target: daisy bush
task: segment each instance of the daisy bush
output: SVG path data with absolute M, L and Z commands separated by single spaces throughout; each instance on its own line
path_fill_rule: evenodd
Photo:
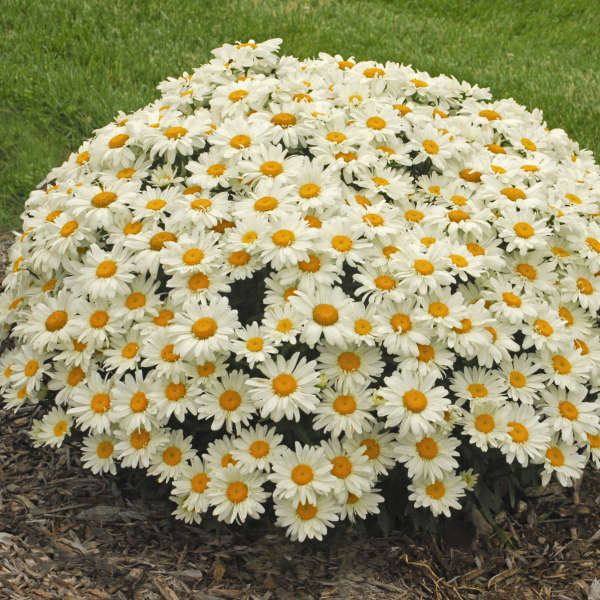
M 82 463 L 94 473 L 116 473 L 118 468 L 140 469 L 170 489 L 175 518 L 199 524 L 208 514 L 231 525 L 268 515 L 293 539 L 322 538 L 337 521 L 362 519 L 381 511 L 386 489 L 404 496 L 413 511 L 448 516 L 463 505 L 499 461 L 508 473 L 533 469 L 544 485 L 554 478 L 565 487 L 580 478 L 587 463 L 600 468 L 600 341 L 597 317 L 600 304 L 600 171 L 592 157 L 559 129 L 548 129 L 539 110 L 530 112 L 511 99 L 493 100 L 489 91 L 444 75 L 433 77 L 408 66 L 327 55 L 307 60 L 277 55 L 281 39 L 223 45 L 206 65 L 160 83 L 160 99 L 95 131 L 27 200 L 0 298 L 0 315 L 5 349 L 0 359 L 0 389 L 7 409 L 39 405 L 31 434 L 34 445 L 60 446 L 68 438 L 81 449 Z

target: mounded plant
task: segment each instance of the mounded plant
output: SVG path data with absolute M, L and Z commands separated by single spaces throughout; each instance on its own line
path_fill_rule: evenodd
M 545 485 L 553 476 L 566 487 L 579 478 L 588 462 L 600 468 L 600 343 L 597 317 L 600 304 L 600 171 L 589 151 L 583 150 L 560 129 L 547 129 L 540 110 L 530 112 L 511 99 L 493 101 L 488 90 L 442 75 L 436 77 L 393 62 L 383 64 L 326 55 L 307 60 L 277 55 L 280 40 L 222 45 L 208 64 L 158 85 L 162 98 L 131 114 L 121 113 L 48 175 L 46 188 L 31 193 L 23 214 L 23 229 L 12 247 L 0 305 L 4 351 L 0 360 L 0 391 L 9 410 L 35 403 L 42 413 L 30 432 L 34 445 L 60 446 L 68 437 L 81 448 L 82 463 L 94 473 L 116 473 L 117 467 L 140 469 L 171 488 L 175 517 L 199 524 L 207 511 L 226 524 L 259 518 L 266 509 L 293 539 L 320 538 L 338 521 L 379 513 L 385 494 L 436 516 L 458 509 L 470 490 L 487 505 L 501 492 L 480 488 L 499 464 L 515 476 L 533 470 Z

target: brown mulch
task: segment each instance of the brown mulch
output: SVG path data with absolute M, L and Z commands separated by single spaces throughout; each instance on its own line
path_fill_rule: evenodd
M 498 526 L 491 532 L 475 517 L 474 535 L 450 535 L 436 539 L 427 534 L 396 531 L 386 538 L 367 536 L 349 527 L 337 528 L 324 543 L 291 543 L 279 529 L 249 534 L 224 530 L 220 534 L 173 520 L 164 501 L 129 501 L 111 477 L 98 477 L 83 469 L 74 449 L 65 446 L 58 450 L 32 448 L 26 433 L 36 410 L 31 407 L 17 414 L 0 411 L 0 599 L 21 600 L 53 599 L 214 600 L 229 598 L 255 600 L 280 599 L 413 600 L 418 599 L 455 600 L 600 599 L 593 580 L 600 577 L 600 472 L 586 474 L 579 494 L 554 486 L 544 489 L 532 489 L 515 514 L 500 516 Z

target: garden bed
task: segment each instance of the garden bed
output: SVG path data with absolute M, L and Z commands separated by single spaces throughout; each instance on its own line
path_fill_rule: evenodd
M 110 477 L 97 477 L 82 468 L 76 452 L 67 445 L 55 451 L 48 448 L 32 449 L 26 433 L 36 410 L 29 408 L 16 414 L 0 411 L 0 599 L 21 600 L 55 599 L 68 600 L 109 599 L 129 600 L 224 599 L 417 599 L 587 599 L 593 597 L 590 591 L 594 576 L 600 577 L 600 472 L 586 472 L 576 504 L 572 492 L 557 485 L 531 490 L 513 515 L 501 515 L 495 532 L 484 533 L 485 526 L 466 528 L 449 526 L 439 540 L 427 535 L 395 530 L 388 538 L 366 536 L 348 526 L 337 527 L 324 543 L 293 543 L 286 539 L 281 529 L 218 534 L 174 520 L 169 514 L 170 503 L 127 500 L 127 489 L 118 488 Z

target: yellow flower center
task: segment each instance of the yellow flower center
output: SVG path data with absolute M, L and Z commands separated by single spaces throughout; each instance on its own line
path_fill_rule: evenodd
M 236 149 L 240 149 L 248 147 L 251 143 L 251 138 L 244 134 L 240 134 L 231 138 L 230 142 L 230 146 Z
M 228 97 L 232 102 L 236 102 L 241 100 L 248 96 L 248 92 L 245 90 L 235 90 L 230 93 Z
M 375 460 L 380 454 L 380 446 L 376 439 L 368 438 L 361 441 L 360 445 L 365 447 L 364 454 L 368 456 L 370 460 Z
M 439 147 L 437 143 L 433 140 L 427 139 L 422 142 L 423 147 L 428 154 L 435 155 L 439 153 Z
M 165 463 L 170 466 L 174 466 L 178 465 L 181 461 L 182 457 L 182 453 L 180 449 L 175 446 L 171 446 L 163 451 L 162 458 Z
M 272 117 L 271 122 L 272 123 L 283 128 L 286 128 L 295 125 L 297 122 L 296 118 L 293 114 L 287 113 L 278 113 Z
M 469 168 L 465 168 L 459 172 L 459 176 L 466 181 L 474 183 L 477 183 L 481 181 L 481 172 L 475 171 Z
M 339 152 L 333 157 L 337 160 L 342 159 L 347 163 L 357 159 L 357 154 L 353 152 Z
M 148 405 L 148 400 L 146 396 L 143 392 L 137 392 L 131 397 L 130 402 L 130 408 L 133 413 L 139 413 L 145 411 Z
M 473 383 L 468 386 L 469 392 L 473 398 L 483 398 L 488 396 L 488 392 L 487 388 L 483 384 L 477 383 Z
M 258 337 L 253 337 L 248 340 L 246 344 L 246 348 L 250 351 L 253 352 L 257 352 L 261 351 L 264 345 L 264 342 L 262 338 Z
M 299 191 L 299 195 L 303 198 L 308 199 L 316 197 L 320 192 L 321 188 L 317 185 L 312 183 L 307 183 L 300 186 Z
M 359 335 L 367 335 L 371 332 L 372 328 L 371 324 L 368 320 L 364 319 L 356 319 L 354 326 L 354 331 Z
M 262 458 L 269 453 L 270 447 L 268 443 L 262 440 L 256 440 L 250 444 L 249 449 L 249 453 L 255 458 Z
M 192 209 L 201 211 L 205 212 L 212 206 L 212 202 L 208 199 L 204 198 L 196 198 L 191 201 L 190 206 Z
M 435 458 L 438 454 L 438 446 L 436 442 L 433 438 L 429 437 L 424 437 L 422 440 L 416 443 L 416 447 L 419 455 L 423 458 L 429 460 Z
M 339 317 L 337 309 L 333 305 L 329 304 L 318 304 L 313 310 L 313 320 L 322 326 L 329 326 L 334 324 L 338 321 Z
M 294 467 L 292 471 L 291 476 L 292 480 L 298 485 L 305 485 L 311 482 L 314 478 L 314 474 L 312 469 L 309 465 L 301 463 Z
M 414 209 L 410 209 L 405 212 L 405 219 L 410 222 L 420 222 L 424 217 L 424 213 L 418 210 Z
M 246 264 L 250 261 L 251 257 L 246 251 L 242 250 L 240 251 L 233 252 L 228 256 L 228 261 L 231 265 L 236 266 L 242 266 Z
M 434 348 L 430 345 L 425 345 L 417 344 L 418 350 L 419 350 L 418 359 L 422 362 L 428 362 L 435 358 L 435 352 Z
M 279 321 L 277 325 L 277 330 L 282 333 L 286 333 L 290 331 L 293 327 L 293 323 L 290 319 L 284 318 Z
M 506 154 L 506 150 L 501 146 L 497 144 L 493 143 L 491 143 L 486 145 L 487 149 L 494 154 Z
M 165 389 L 165 395 L 168 400 L 174 402 L 178 401 L 185 396 L 186 390 L 185 384 L 181 383 L 176 383 L 170 382 Z
M 215 363 L 208 361 L 203 364 L 197 365 L 196 369 L 199 377 L 205 378 L 211 376 L 215 372 L 216 368 Z
M 563 466 L 565 462 L 565 458 L 563 453 L 558 447 L 554 446 L 547 449 L 545 455 L 546 457 L 554 467 L 559 467 Z
M 235 411 L 241 404 L 242 400 L 241 396 L 237 391 L 233 390 L 226 390 L 220 395 L 219 400 L 220 405 L 223 410 L 230 411 Z
M 177 237 L 173 233 L 165 231 L 161 231 L 153 236 L 150 240 L 150 248 L 154 251 L 159 251 L 163 248 L 165 243 L 170 241 L 175 242 L 177 241 Z
M 472 328 L 472 322 L 470 319 L 466 318 L 461 320 L 461 327 L 454 327 L 453 330 L 457 333 L 461 334 L 468 333 Z
M 318 511 L 317 507 L 307 502 L 303 503 L 299 503 L 296 509 L 296 513 L 301 520 L 306 521 L 310 520 L 316 517 Z
M 161 358 L 166 362 L 175 362 L 180 359 L 180 355 L 173 353 L 174 345 L 172 344 L 168 344 L 162 349 L 161 354 Z
M 76 163 L 80 166 L 81 166 L 90 160 L 90 154 L 88 151 L 84 151 L 78 155 L 76 159 Z
M 66 223 L 65 223 L 61 229 L 60 234 L 63 237 L 67 237 L 71 235 L 78 227 L 78 222 L 73 220 Z
M 526 198 L 526 195 L 524 191 L 518 188 L 514 187 L 508 187 L 501 190 L 501 194 L 502 194 L 510 200 L 513 201 Z
M 351 238 L 344 235 L 337 235 L 332 238 L 331 244 L 333 248 L 341 252 L 346 252 L 351 249 L 353 244 Z
M 508 426 L 512 428 L 509 432 L 509 434 L 515 443 L 522 443 L 526 442 L 529 438 L 529 433 L 526 427 L 520 423 L 515 421 L 508 422 Z
M 130 436 L 130 444 L 134 449 L 139 450 L 143 448 L 148 444 L 150 440 L 150 436 L 149 432 L 144 429 L 133 431 L 133 433 Z
M 208 317 L 206 317 L 196 320 L 192 326 L 192 332 L 197 338 L 202 339 L 207 339 L 211 337 L 216 333 L 217 329 L 217 325 L 216 321 Z
M 513 387 L 520 388 L 524 387 L 527 383 L 527 379 L 525 375 L 518 371 L 511 371 L 510 376 L 510 382 Z
M 304 272 L 309 272 L 313 273 L 319 271 L 321 264 L 320 259 L 315 255 L 310 254 L 308 261 L 299 261 L 298 265 L 300 269 Z
M 368 68 L 363 71 L 363 75 L 368 78 L 382 77 L 385 75 L 385 71 L 383 69 L 375 67 L 372 67 Z
M 202 472 L 203 473 L 198 473 L 192 478 L 191 483 L 191 487 L 193 492 L 200 494 L 204 492 L 208 487 L 210 479 L 206 473 Z
M 96 449 L 97 456 L 101 459 L 105 459 L 109 458 L 112 454 L 114 448 L 112 443 L 108 440 L 104 440 L 99 443 Z
M 396 283 L 392 277 L 385 275 L 380 275 L 375 278 L 374 282 L 377 288 L 379 289 L 388 291 L 393 289 L 396 287 Z
M 351 474 L 352 470 L 352 463 L 347 457 L 343 456 L 339 456 L 332 459 L 331 462 L 332 466 L 331 473 L 338 478 L 342 479 L 346 478 Z
M 68 425 L 67 421 L 63 420 L 57 422 L 54 427 L 53 429 L 53 433 L 55 437 L 60 437 L 64 436 L 68 429 Z
M 518 296 L 511 292 L 503 292 L 502 297 L 505 303 L 509 306 L 514 308 L 518 308 L 521 306 L 522 302 Z
M 488 414 L 482 414 L 477 416 L 474 420 L 474 425 L 476 429 L 480 432 L 484 433 L 488 433 L 492 431 L 495 426 L 495 422 L 493 416 Z
M 377 116 L 373 116 L 373 117 L 368 118 L 366 122 L 367 127 L 376 130 L 380 130 L 386 127 L 386 121 L 383 119 Z
M 275 177 L 283 172 L 283 165 L 276 161 L 266 161 L 261 165 L 260 170 L 264 175 L 271 177 Z
M 97 393 L 92 397 L 91 402 L 91 407 L 92 411 L 98 414 L 102 414 L 106 412 L 110 407 L 111 403 L 110 396 L 105 393 Z
M 272 387 L 275 393 L 280 396 L 287 396 L 293 393 L 297 388 L 297 380 L 291 374 L 283 373 L 275 377 L 272 382 Z
M 400 330 L 404 333 L 412 329 L 412 323 L 410 318 L 407 314 L 397 313 L 390 318 L 390 323 L 393 329 L 397 332 Z
M 553 327 L 545 320 L 541 319 L 537 319 L 534 323 L 534 328 L 538 334 L 542 335 L 548 338 L 554 331 Z
M 445 318 L 449 313 L 449 308 L 445 303 L 441 302 L 432 302 L 429 306 L 428 313 L 435 318 Z
M 600 253 L 600 242 L 596 239 L 592 237 L 586 237 L 586 242 L 591 249 L 597 253 Z
M 178 139 L 185 136 L 189 132 L 186 128 L 179 126 L 175 126 L 167 129 L 163 132 L 164 136 L 170 139 Z
M 285 247 L 291 245 L 295 240 L 295 236 L 292 230 L 282 229 L 275 232 L 272 236 L 272 240 L 274 244 L 281 247 Z
M 325 137 L 327 141 L 329 141 L 335 143 L 340 143 L 346 140 L 347 136 L 341 132 L 333 131 L 332 132 L 328 132 Z
M 499 113 L 493 110 L 488 109 L 484 109 L 479 112 L 479 116 L 483 117 L 490 121 L 501 119 L 501 117 Z
M 103 208 L 107 207 L 111 204 L 117 199 L 117 196 L 114 192 L 104 191 L 97 194 L 92 198 L 91 203 L 95 208 Z
M 69 373 L 67 380 L 68 385 L 74 387 L 80 383 L 84 379 L 85 375 L 83 371 L 80 367 L 74 367 Z
M 534 267 L 526 263 L 520 263 L 516 268 L 517 272 L 527 279 L 531 281 L 535 280 L 537 276 L 537 272 Z
M 576 284 L 577 282 L 577 287 L 580 292 L 585 295 L 591 295 L 594 291 L 593 287 L 589 280 L 582 277 L 577 279 Z
M 566 375 L 571 372 L 572 368 L 570 361 L 565 357 L 561 355 L 555 355 L 552 360 L 554 369 L 558 373 L 562 375 Z
M 96 276 L 99 278 L 107 278 L 111 277 L 115 274 L 117 270 L 117 266 L 115 262 L 111 260 L 106 260 L 98 264 L 96 271 Z
M 564 400 L 560 402 L 558 406 L 561 416 L 569 420 L 573 421 L 577 420 L 578 416 L 578 409 L 574 404 L 569 401 Z
M 161 309 L 156 317 L 154 317 L 153 321 L 157 326 L 166 327 L 169 323 L 175 316 L 171 310 L 167 309 Z
M 432 484 L 431 484 L 426 487 L 426 492 L 432 499 L 439 500 L 444 497 L 445 493 L 446 493 L 446 489 L 442 481 L 438 480 Z
M 347 372 L 351 372 L 356 370 L 360 367 L 361 363 L 360 357 L 356 354 L 352 352 L 344 352 L 339 355 L 337 362 L 341 369 Z
M 513 228 L 518 237 L 522 238 L 527 239 L 533 236 L 535 232 L 533 227 L 529 224 L 524 222 L 520 222 L 515 224 Z
M 403 398 L 403 403 L 406 409 L 414 413 L 420 413 L 426 408 L 427 404 L 427 399 L 424 393 L 418 390 L 412 390 L 408 391 L 404 393 Z
M 352 414 L 356 410 L 357 406 L 354 396 L 350 395 L 338 395 L 335 399 L 333 403 L 333 407 L 335 411 L 339 414 L 343 415 Z
M 109 148 L 114 149 L 119 148 L 125 145 L 130 136 L 126 134 L 118 134 L 110 139 L 108 144 Z
M 426 260 L 420 259 L 414 260 L 414 268 L 419 274 L 427 276 L 432 274 L 434 271 L 434 265 L 430 262 Z
M 104 311 L 100 310 L 101 311 L 95 311 L 90 317 L 89 322 L 92 328 L 99 329 L 105 326 L 108 322 L 109 318 L 108 314 Z
M 226 165 L 219 163 L 215 163 L 217 164 L 210 165 L 207 169 L 206 171 L 208 175 L 215 177 L 219 177 L 223 175 L 226 169 Z

